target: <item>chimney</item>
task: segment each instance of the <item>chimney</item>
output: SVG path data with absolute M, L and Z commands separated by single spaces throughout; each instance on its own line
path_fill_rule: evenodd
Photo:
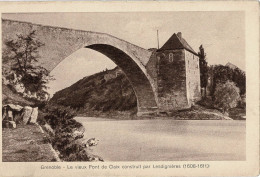
M 180 32 L 178 32 L 177 35 L 179 39 L 182 39 L 182 33 Z

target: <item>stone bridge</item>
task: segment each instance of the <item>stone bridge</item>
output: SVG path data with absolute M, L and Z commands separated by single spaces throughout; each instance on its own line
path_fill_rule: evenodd
M 97 51 L 108 57 L 122 69 L 130 82 L 131 83 L 137 98 L 138 115 L 154 112 L 157 110 L 158 101 L 157 96 L 155 79 L 156 67 L 156 57 L 152 57 L 154 53 L 108 34 L 86 31 L 69 29 L 65 28 L 40 25 L 27 22 L 24 22 L 2 19 L 2 31 L 3 51 L 5 48 L 4 42 L 13 38 L 18 34 L 28 34 L 30 31 L 35 30 L 38 39 L 45 44 L 44 46 L 39 49 L 39 54 L 40 56 L 39 63 L 44 67 L 50 71 L 54 69 L 61 61 L 76 51 L 82 48 L 89 48 Z

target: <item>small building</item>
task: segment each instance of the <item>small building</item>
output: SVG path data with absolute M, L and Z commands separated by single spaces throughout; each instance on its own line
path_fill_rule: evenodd
M 114 68 L 116 69 L 105 71 L 107 72 L 104 76 L 104 78 L 106 82 L 110 80 L 110 79 L 114 79 L 119 76 L 123 74 L 124 74 L 122 70 L 118 67 Z
M 156 51 L 157 65 L 157 83 L 158 105 L 159 111 L 163 111 L 180 110 L 190 108 L 193 104 L 201 99 L 200 77 L 199 60 L 198 54 L 195 52 L 182 36 L 180 32 L 176 34 L 174 33 L 162 47 Z

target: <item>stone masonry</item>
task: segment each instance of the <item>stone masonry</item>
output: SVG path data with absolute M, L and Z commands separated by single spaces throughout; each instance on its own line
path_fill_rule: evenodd
M 39 64 L 51 72 L 62 60 L 81 48 L 88 48 L 100 52 L 115 62 L 124 73 L 132 85 L 137 98 L 137 106 L 138 110 L 137 115 L 149 114 L 159 112 L 166 112 L 188 108 L 193 104 L 200 99 L 200 84 L 199 75 L 198 56 L 189 45 L 181 36 L 181 33 L 175 34 L 158 50 L 147 50 L 115 37 L 108 34 L 88 31 L 68 29 L 59 27 L 47 26 L 25 22 L 2 19 L 2 52 L 6 50 L 5 41 L 14 39 L 17 34 L 27 34 L 35 29 L 38 40 L 45 44 L 39 51 Z

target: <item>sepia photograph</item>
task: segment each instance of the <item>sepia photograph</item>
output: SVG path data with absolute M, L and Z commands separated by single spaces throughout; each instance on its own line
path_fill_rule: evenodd
M 2 14 L 2 34 L 3 58 L 2 62 L 3 142 L 3 161 L 137 161 L 216 160 L 245 160 L 246 106 L 245 39 L 244 12 L 159 12 L 149 13 L 136 13 L 24 13 Z
M 255 167 L 252 163 L 257 151 L 253 145 L 259 135 L 255 134 L 259 115 L 259 102 L 253 102 L 259 95 L 259 62 L 254 47 L 259 48 L 259 43 L 249 43 L 255 33 L 249 31 L 249 9 L 239 10 L 220 10 L 217 3 L 216 10 L 167 10 L 166 3 L 158 3 L 158 9 L 154 8 L 156 3 L 145 3 L 148 11 L 138 8 L 128 11 L 129 5 L 122 6 L 107 2 L 105 6 L 107 10 L 101 10 L 102 3 L 96 5 L 97 10 L 85 10 L 76 9 L 80 3 L 71 4 L 71 11 L 66 9 L 70 4 L 60 2 L 61 6 L 57 10 L 44 7 L 52 8 L 55 3 L 47 3 L 37 10 L 31 10 L 34 6 L 29 3 L 22 4 L 21 10 L 1 10 L 1 49 L 2 59 L 1 63 L 2 73 L 2 121 L 1 168 L 20 162 L 28 169 L 29 165 L 41 175 L 50 170 L 65 172 L 92 172 L 96 175 L 107 174 L 108 170 L 114 170 L 108 174 L 134 175 L 139 170 L 156 175 L 164 175 L 161 170 L 168 171 L 164 176 L 190 168 L 188 174 L 193 174 L 194 170 L 209 172 L 227 166 L 225 173 L 217 172 L 219 175 L 228 173 L 228 164 L 235 164 L 229 174 L 237 174 L 235 168 L 242 168 L 243 163 L 247 169 L 250 164 L 252 169 L 238 174 L 252 174 Z M 35 171 L 30 176 L 37 176 Z M 152 170 L 158 170 L 155 174 Z

